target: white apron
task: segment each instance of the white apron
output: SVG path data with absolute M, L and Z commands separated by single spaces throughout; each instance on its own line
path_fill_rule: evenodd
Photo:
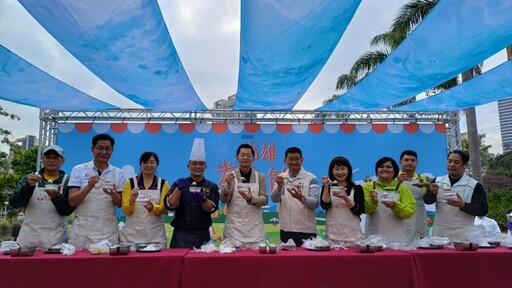
M 386 207 L 379 201 L 377 208 L 372 214 L 367 215 L 365 231 L 366 231 L 366 236 L 377 234 L 381 235 L 386 239 L 388 243 L 398 242 L 399 243 L 408 243 L 407 238 L 405 234 L 405 224 L 404 220 L 395 215 L 391 209 Z M 377 183 L 373 182 L 373 186 L 375 190 L 376 184 Z M 398 193 L 398 191 L 391 191 Z
M 75 213 L 75 217 L 73 221 L 70 239 L 70 243 L 79 250 L 88 248 L 88 245 L 104 240 L 108 240 L 113 244 L 118 244 L 118 225 L 116 215 L 116 209 L 111 197 L 103 191 L 102 186 L 105 182 L 101 177 L 100 180 L 84 199 L 76 208 Z M 89 175 L 94 175 L 89 166 L 85 165 Z M 117 174 L 114 167 L 113 172 L 113 178 Z M 115 179 L 111 180 L 116 183 Z
M 149 213 L 147 209 L 136 201 L 133 213 L 126 216 L 126 222 L 123 228 L 120 232 L 120 242 L 123 244 L 127 244 L 132 245 L 132 249 L 134 249 L 136 243 L 157 243 L 165 247 L 167 242 L 163 216 L 159 216 Z M 139 197 L 145 197 L 149 198 L 151 202 L 157 204 L 160 202 L 161 190 L 161 185 L 162 179 L 158 177 L 156 190 L 139 190 Z M 135 187 L 139 187 L 135 176 L 133 180 Z
M 39 248 L 44 249 L 67 242 L 68 237 L 67 216 L 59 215 L 48 194 L 44 191 L 44 187 L 36 187 L 32 196 L 26 208 L 25 219 L 22 225 L 17 241 L 20 245 L 34 245 Z M 63 194 L 62 190 L 67 177 L 67 175 L 65 175 L 61 184 L 60 193 Z
M 416 202 L 414 215 L 408 219 L 404 219 L 405 223 L 406 236 L 407 236 L 409 243 L 419 238 L 428 237 L 428 231 L 426 215 L 426 210 L 425 205 L 423 199 L 424 194 L 422 188 L 417 187 L 412 185 L 410 181 L 405 181 L 401 184 L 403 184 L 410 188 L 411 191 Z
M 467 237 L 465 233 L 466 228 L 473 225 L 474 221 L 474 216 L 468 214 L 462 211 L 457 207 L 451 206 L 442 200 L 445 192 L 454 192 L 460 195 L 465 202 L 470 203 L 473 191 L 476 184 L 476 180 L 470 178 L 465 174 L 461 179 L 450 188 L 442 189 L 446 187 L 450 187 L 450 181 L 448 176 L 442 177 L 438 194 L 437 193 L 436 210 L 436 215 L 432 231 L 432 236 L 440 236 L 449 238 L 451 242 L 462 241 L 466 241 Z
M 238 184 L 236 177 L 235 179 L 233 196 L 228 204 L 228 211 L 224 229 L 224 236 L 227 238 L 231 238 L 246 243 L 255 243 L 263 241 L 266 239 L 265 235 L 264 226 L 261 209 L 259 206 L 248 204 L 238 192 L 237 184 Z M 252 192 L 256 191 L 256 196 L 259 192 L 259 180 L 258 173 L 253 173 L 255 176 L 255 183 L 248 183 Z
M 335 245 L 344 244 L 345 246 L 354 244 L 355 242 L 363 239 L 359 218 L 351 212 L 350 208 L 347 207 L 345 201 L 338 197 L 333 196 L 331 192 L 331 207 L 326 214 L 326 225 L 325 236 L 330 245 Z M 352 188 L 349 198 L 354 202 L 354 189 Z

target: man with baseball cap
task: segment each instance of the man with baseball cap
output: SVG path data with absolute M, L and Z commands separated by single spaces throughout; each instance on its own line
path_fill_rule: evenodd
M 34 245 L 40 248 L 44 249 L 67 242 L 68 238 L 68 233 L 67 218 L 75 209 L 68 204 L 68 177 L 64 171 L 60 170 L 65 161 L 63 149 L 55 144 L 44 148 L 42 155 L 42 168 L 37 172 L 25 176 L 18 182 L 15 190 L 9 200 L 9 205 L 15 208 L 25 208 L 25 216 L 17 241 L 22 245 Z

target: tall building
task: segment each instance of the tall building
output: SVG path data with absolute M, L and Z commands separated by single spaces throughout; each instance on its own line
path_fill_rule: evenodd
M 234 94 L 225 99 L 221 99 L 219 100 L 214 102 L 214 109 L 221 109 L 232 110 L 235 104 L 236 98 L 236 94 Z M 257 114 L 249 112 L 244 112 L 246 113 L 238 113 L 236 114 L 238 117 L 242 117 L 250 119 L 257 118 Z M 214 113 L 213 116 L 223 118 L 234 118 L 236 113 Z
M 27 150 L 38 144 L 38 140 L 36 136 L 32 135 L 27 135 L 27 136 L 17 139 L 14 142 L 18 147 L 24 150 Z
M 512 97 L 507 99 L 498 101 L 498 110 L 500 127 L 501 133 L 503 152 L 507 152 L 512 151 Z

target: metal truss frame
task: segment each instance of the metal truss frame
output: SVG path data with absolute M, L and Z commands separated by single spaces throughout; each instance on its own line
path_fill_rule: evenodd
M 356 124 L 367 123 L 405 124 L 412 123 L 426 124 L 431 123 L 442 123 L 447 126 L 448 150 L 460 148 L 459 112 L 400 112 L 384 111 L 362 112 L 319 112 L 308 110 L 278 111 L 235 111 L 228 109 L 212 109 L 203 111 L 185 112 L 159 112 L 143 109 L 104 110 L 90 111 L 64 111 L 46 110 L 40 109 L 40 132 L 39 139 L 41 148 L 55 143 L 58 123 L 88 123 L 92 122 L 103 123 L 289 123 L 300 124 L 323 123 L 352 123 Z

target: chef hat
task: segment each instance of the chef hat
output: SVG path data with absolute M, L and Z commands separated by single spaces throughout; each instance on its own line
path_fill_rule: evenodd
M 195 138 L 194 141 L 190 155 L 189 160 L 190 161 L 204 161 L 206 162 L 205 152 L 204 139 L 202 138 Z

